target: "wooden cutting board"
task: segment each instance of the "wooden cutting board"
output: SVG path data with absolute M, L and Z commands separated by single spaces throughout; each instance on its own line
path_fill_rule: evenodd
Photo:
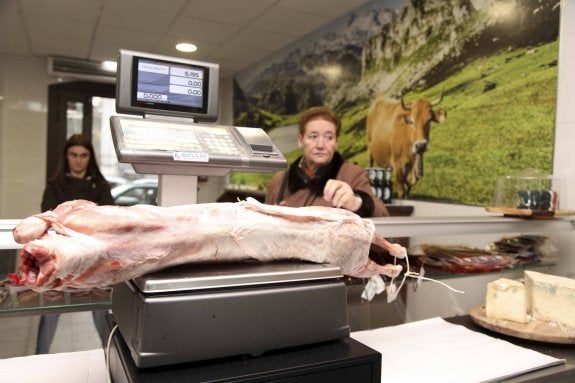
M 502 214 L 506 216 L 512 217 L 527 218 L 549 218 L 558 217 L 571 216 L 575 215 L 575 211 L 571 210 L 565 210 L 547 211 L 543 210 L 521 209 L 514 208 L 496 207 L 485 207 L 486 211 L 493 213 L 497 213 Z
M 532 318 L 529 322 L 525 324 L 511 321 L 491 318 L 486 316 L 484 305 L 479 305 L 472 308 L 469 313 L 475 323 L 485 328 L 499 333 L 524 339 L 540 341 L 550 343 L 571 344 L 575 344 L 575 328 L 568 327 L 544 321 L 537 320 Z

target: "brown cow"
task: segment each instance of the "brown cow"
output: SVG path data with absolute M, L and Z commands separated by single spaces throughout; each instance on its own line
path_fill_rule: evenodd
M 422 162 L 423 154 L 427 148 L 429 140 L 431 122 L 442 123 L 447 113 L 443 110 L 434 111 L 433 107 L 443 100 L 443 91 L 440 98 L 434 101 L 420 99 L 406 103 L 401 96 L 401 102 L 391 103 L 385 100 L 383 94 L 379 94 L 372 103 L 368 112 L 366 132 L 367 138 L 367 147 L 370 166 L 374 163 L 383 167 L 391 167 L 395 174 L 398 197 L 403 198 L 407 197 L 412 187 L 422 175 Z

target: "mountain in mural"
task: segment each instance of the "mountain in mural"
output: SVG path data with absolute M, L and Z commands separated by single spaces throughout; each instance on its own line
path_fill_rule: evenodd
M 540 44 L 557 38 L 558 29 L 548 27 L 552 21 L 557 23 L 559 2 L 549 1 L 447 0 L 410 0 L 400 9 L 387 9 L 386 1 L 372 2 L 381 6 L 362 8 L 345 16 L 327 28 L 286 49 L 283 58 L 272 62 L 248 83 L 242 84 L 236 79 L 234 85 L 235 98 L 234 109 L 237 124 L 267 128 L 275 126 L 275 120 L 269 115 L 293 115 L 311 106 L 323 104 L 339 110 L 358 103 L 367 103 L 377 92 L 384 92 L 393 98 L 410 91 L 425 88 L 443 80 L 471 60 L 500 50 Z M 512 9 L 513 17 L 507 15 Z
M 374 92 L 382 91 L 397 96 L 415 88 L 425 88 L 444 79 L 471 61 L 504 50 L 509 50 L 527 46 L 535 46 L 555 40 L 558 36 L 558 29 L 550 26 L 558 26 L 559 10 L 559 3 L 554 1 L 502 1 L 494 0 L 482 2 L 482 8 L 476 9 L 471 0 L 453 0 L 449 1 L 411 1 L 391 23 L 384 25 L 383 30 L 364 44 L 362 52 L 362 81 L 359 88 L 360 94 L 365 87 Z
M 394 11 L 374 9 L 370 9 L 360 13 L 351 13 L 337 21 L 335 28 L 319 32 L 319 37 L 292 46 L 282 58 L 272 63 L 258 74 L 255 81 L 241 85 L 235 80 L 234 88 L 239 98 L 235 97 L 235 115 L 248 112 L 249 104 L 273 114 L 291 114 L 296 113 L 310 106 L 324 104 L 327 94 L 343 86 L 357 82 L 361 74 L 361 53 L 363 45 L 371 36 L 392 20 Z

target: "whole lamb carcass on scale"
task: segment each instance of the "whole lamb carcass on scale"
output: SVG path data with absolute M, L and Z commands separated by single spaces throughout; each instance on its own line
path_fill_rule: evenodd
M 80 200 L 65 202 L 53 210 L 31 216 L 23 220 L 13 231 L 15 241 L 24 245 L 19 273 L 11 276 L 13 283 L 27 286 L 37 291 L 100 287 L 113 285 L 155 271 L 177 265 L 198 262 L 227 262 L 254 259 L 265 262 L 277 259 L 298 259 L 320 263 L 330 263 L 340 267 L 344 275 L 366 278 L 381 274 L 395 278 L 401 271 L 400 265 L 379 265 L 368 258 L 371 244 L 387 249 L 394 257 L 406 257 L 406 249 L 399 245 L 390 243 L 376 233 L 373 222 L 343 209 L 320 207 L 294 208 L 261 204 L 252 198 L 235 203 L 215 203 L 162 207 L 147 205 L 138 205 L 129 207 L 111 206 L 99 206 L 91 202 Z

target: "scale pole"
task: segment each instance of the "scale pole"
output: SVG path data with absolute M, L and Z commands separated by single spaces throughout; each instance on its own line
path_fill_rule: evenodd
M 198 203 L 197 202 L 197 194 L 198 176 L 178 175 L 164 175 L 160 174 L 158 180 L 159 184 L 158 195 L 158 205 L 165 207 Z

